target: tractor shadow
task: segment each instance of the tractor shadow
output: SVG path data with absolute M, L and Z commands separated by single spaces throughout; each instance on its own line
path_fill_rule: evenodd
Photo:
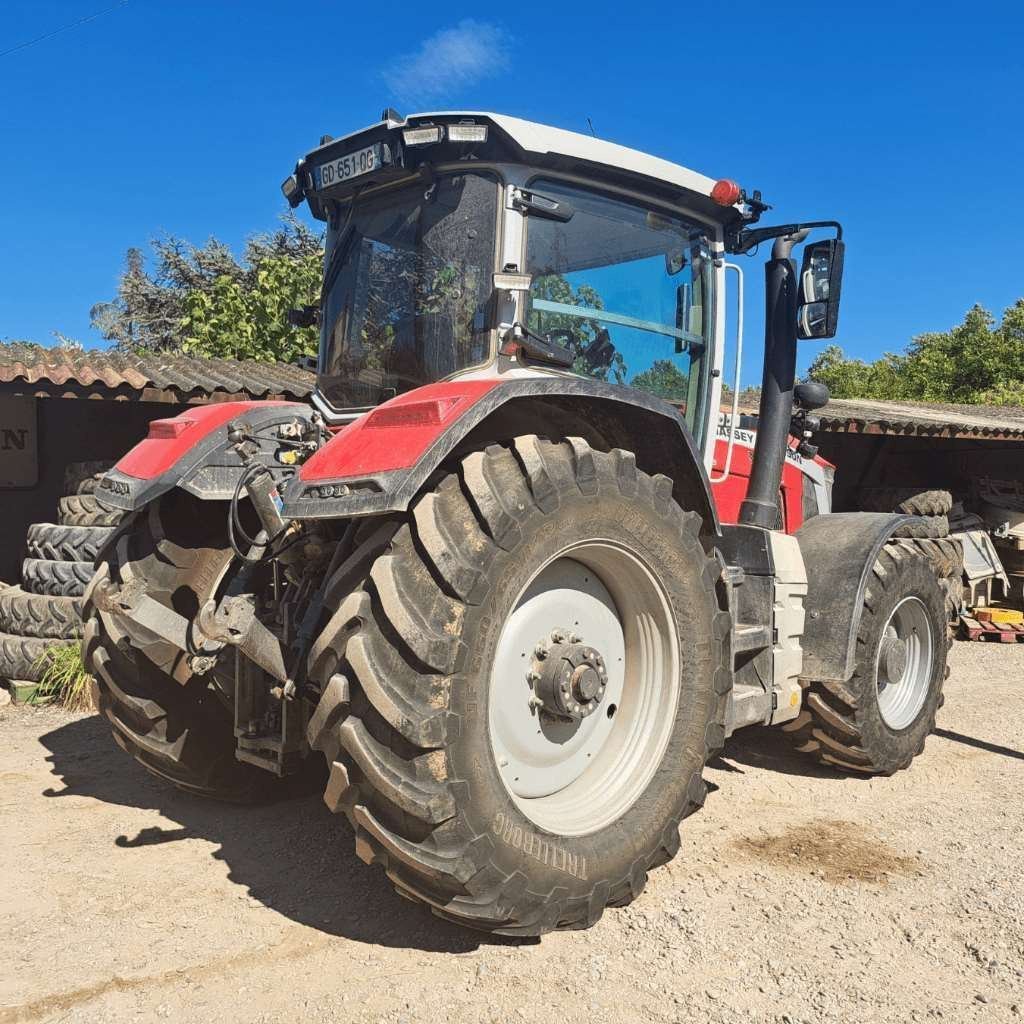
M 47 797 L 86 796 L 111 804 L 157 811 L 169 822 L 126 835 L 111 834 L 112 857 L 123 851 L 198 837 L 217 845 L 213 856 L 228 865 L 229 878 L 266 906 L 292 920 L 323 932 L 370 944 L 437 952 L 468 952 L 489 944 L 519 944 L 523 941 L 475 933 L 435 917 L 428 909 L 399 897 L 379 869 L 367 866 L 355 856 L 352 833 L 347 821 L 330 813 L 318 794 L 257 806 L 239 806 L 192 797 L 150 776 L 114 745 L 106 721 L 97 715 L 68 722 L 39 737 L 53 771 L 63 785 L 43 791 Z
M 727 773 L 744 773 L 744 767 L 809 778 L 832 779 L 850 779 L 850 775 L 817 762 L 812 758 L 794 749 L 792 739 L 778 728 L 766 727 L 751 727 L 740 730 L 727 740 L 723 752 L 709 763 L 709 768 Z

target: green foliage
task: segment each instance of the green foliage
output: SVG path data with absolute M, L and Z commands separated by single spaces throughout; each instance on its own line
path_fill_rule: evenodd
M 838 346 L 830 346 L 823 350 L 809 368 L 807 378 L 825 383 L 834 398 L 865 398 L 885 400 L 909 400 L 965 404 L 1024 405 L 1024 298 L 1005 311 L 1001 323 L 978 304 L 969 310 L 962 323 L 948 331 L 923 334 L 915 337 L 903 354 L 888 353 L 873 363 L 846 358 Z
M 92 679 L 84 666 L 80 644 L 69 645 L 56 645 L 47 649 L 37 661 L 35 667 L 41 670 L 40 681 L 32 702 L 37 702 L 48 697 L 53 697 L 69 710 L 95 710 L 92 692 Z
M 130 249 L 114 301 L 95 305 L 91 312 L 92 325 L 121 350 L 181 352 L 199 356 L 293 362 L 300 356 L 315 354 L 318 340 L 316 327 L 296 328 L 286 324 L 287 309 L 318 302 L 323 255 L 322 238 L 290 215 L 275 232 L 250 238 L 241 259 L 236 258 L 227 245 L 212 237 L 202 248 L 172 237 L 151 242 L 154 272 L 149 273 L 142 250 Z
M 572 368 L 575 373 L 620 384 L 624 383 L 627 370 L 622 356 L 609 345 L 601 344 L 606 333 L 597 320 L 582 318 L 568 314 L 530 310 L 528 327 L 538 335 L 552 335 L 551 340 L 573 352 L 576 357 Z M 603 300 L 594 288 L 584 283 L 575 289 L 560 273 L 536 277 L 531 285 L 531 295 L 534 300 L 539 299 L 598 310 L 604 309 Z
M 189 355 L 295 362 L 300 356 L 316 354 L 318 340 L 316 328 L 294 328 L 287 323 L 287 310 L 316 302 L 322 266 L 322 256 L 317 252 L 298 259 L 280 256 L 262 258 L 251 280 L 241 280 L 225 275 L 216 278 L 208 290 L 195 289 L 186 293 L 183 304 L 184 312 L 181 322 L 182 350 Z
M 649 369 L 633 377 L 630 383 L 632 387 L 642 389 L 669 401 L 683 402 L 688 398 L 689 377 L 671 360 L 664 359 L 655 361 Z

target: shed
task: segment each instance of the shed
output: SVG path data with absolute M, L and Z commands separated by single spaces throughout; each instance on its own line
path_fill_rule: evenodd
M 226 401 L 278 399 L 301 401 L 308 399 L 316 378 L 295 366 L 243 360 L 205 359 L 157 353 L 135 355 L 111 351 L 44 347 L 19 343 L 0 345 L 0 498 L 3 530 L 0 539 L 0 581 L 18 581 L 27 528 L 32 523 L 54 521 L 58 499 L 66 493 L 68 474 L 85 464 L 109 465 L 145 436 L 150 420 L 172 416 L 186 406 Z

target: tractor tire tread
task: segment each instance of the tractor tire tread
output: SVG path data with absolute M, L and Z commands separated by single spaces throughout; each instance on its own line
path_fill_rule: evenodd
M 354 554 L 326 585 L 338 603 L 309 655 L 309 677 L 323 688 L 306 736 L 326 756 L 330 772 L 324 799 L 332 811 L 345 813 L 356 832 L 356 854 L 367 863 L 382 866 L 400 895 L 429 906 L 437 916 L 474 928 L 506 935 L 532 936 L 557 928 L 586 928 L 599 918 L 606 906 L 627 904 L 642 891 L 649 870 L 671 859 L 679 849 L 678 820 L 666 827 L 657 848 L 640 851 L 623 877 L 596 882 L 586 898 L 568 899 L 566 889 L 528 892 L 525 875 L 506 876 L 489 860 L 494 841 L 487 831 L 476 833 L 458 807 L 469 782 L 453 776 L 444 748 L 461 722 L 448 709 L 450 679 L 466 655 L 460 631 L 467 607 L 480 602 L 489 589 L 487 571 L 499 552 L 514 552 L 522 539 L 522 525 L 539 510 L 553 512 L 569 491 L 591 494 L 606 486 L 652 504 L 703 561 L 702 587 L 717 609 L 712 650 L 719 666 L 729 664 L 729 613 L 721 606 L 720 567 L 699 545 L 700 516 L 680 510 L 661 481 L 638 472 L 631 453 L 594 451 L 577 438 L 553 443 L 530 435 L 464 455 L 405 515 L 391 517 L 370 551 Z M 730 677 L 726 669 L 718 669 L 702 765 L 722 748 Z M 708 789 L 697 770 L 689 780 L 681 819 L 702 806 Z
M 74 597 L 56 597 L 26 592 L 19 585 L 0 589 L 0 633 L 43 639 L 68 640 L 80 637 L 83 625 L 82 615 L 83 599 Z
M 22 588 L 29 593 L 53 596 L 82 597 L 85 590 L 95 571 L 93 562 L 55 560 L 34 558 L 25 558 L 22 567 Z
M 0 633 L 0 678 L 21 680 L 29 682 L 40 681 L 46 669 L 46 665 L 41 660 L 47 651 L 56 647 L 74 646 L 74 640 L 30 637 Z
M 38 523 L 30 526 L 27 535 L 27 552 L 29 557 L 57 561 L 84 562 L 94 563 L 101 549 L 114 533 L 114 528 L 106 526 L 75 526 L 58 524 Z
M 859 507 L 864 511 L 887 512 L 898 512 L 904 514 L 925 517 L 946 517 L 952 508 L 953 500 L 951 492 L 939 489 L 923 490 L 911 487 L 878 487 L 862 489 L 859 494 Z

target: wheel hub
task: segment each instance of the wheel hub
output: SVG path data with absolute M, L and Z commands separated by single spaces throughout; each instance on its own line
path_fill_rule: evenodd
M 534 687 L 533 704 L 542 712 L 557 718 L 578 721 L 592 714 L 605 695 L 608 679 L 604 658 L 596 649 L 582 642 L 582 637 L 566 630 L 556 629 L 536 646 L 529 678 Z
M 908 662 L 908 646 L 906 640 L 896 637 L 888 637 L 883 640 L 880 656 L 880 666 L 884 675 L 888 681 L 897 681 L 901 679 L 907 670 Z

